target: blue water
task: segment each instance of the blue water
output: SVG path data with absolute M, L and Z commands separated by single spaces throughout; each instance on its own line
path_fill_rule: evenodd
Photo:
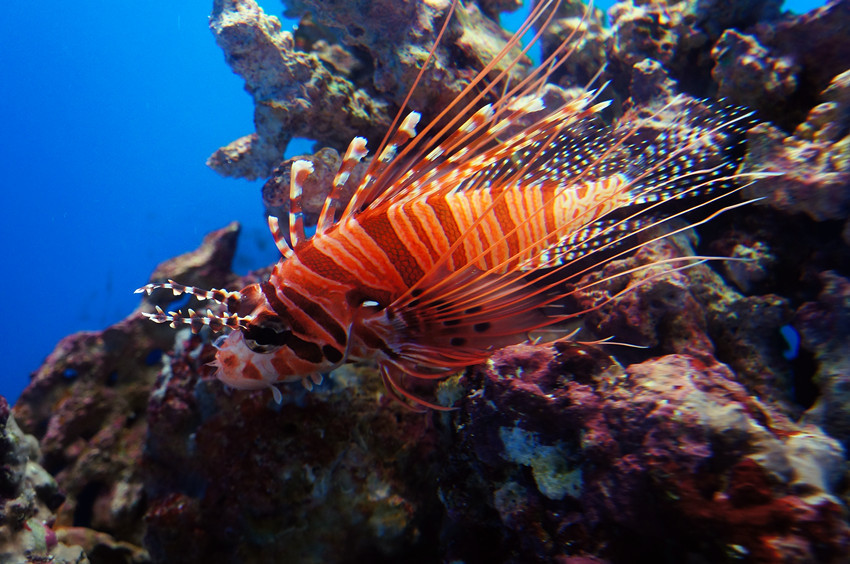
M 5 268 L 1 283 L 4 333 L 0 353 L 6 364 L 0 377 L 0 394 L 14 401 L 34 371 L 62 337 L 79 330 L 99 330 L 127 316 L 139 302 L 132 290 L 145 283 L 158 262 L 196 248 L 205 233 L 238 219 L 244 227 L 235 266 L 240 273 L 273 262 L 278 256 L 264 225 L 258 182 L 224 179 L 205 167 L 205 160 L 216 148 L 252 131 L 252 102 L 226 64 L 207 27 L 212 0 L 31 1 L 5 0 L 0 18 L 0 175 L 4 205 L 0 224 Z M 786 8 L 801 12 L 823 3 L 810 0 L 786 2 Z M 279 14 L 282 6 L 273 0 L 259 2 L 268 13 Z M 611 1 L 596 4 L 607 9 Z

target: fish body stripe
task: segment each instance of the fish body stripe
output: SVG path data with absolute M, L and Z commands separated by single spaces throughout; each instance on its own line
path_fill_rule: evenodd
M 566 189 L 550 182 L 502 189 L 494 204 L 493 191 L 485 189 L 452 192 L 440 198 L 435 197 L 390 207 L 391 223 L 396 227 L 399 241 L 407 241 L 410 254 L 415 256 L 420 267 L 426 270 L 464 233 L 471 229 L 453 255 L 452 268 L 458 268 L 474 260 L 480 268 L 504 270 L 519 261 L 529 260 L 585 224 L 595 221 L 627 201 L 628 179 L 619 175 L 615 175 Z
M 297 252 L 294 257 L 284 262 L 278 263 L 278 269 L 282 271 L 278 277 L 280 281 L 277 285 L 289 283 L 288 275 L 302 267 L 320 277 L 329 280 L 334 280 L 346 285 L 351 286 L 360 284 L 360 280 L 355 274 L 340 267 L 334 256 L 325 253 L 315 247 L 315 242 L 320 239 L 316 237 L 316 241 L 310 240 L 305 247 Z
M 437 196 L 426 199 L 427 204 L 431 207 L 438 222 L 449 243 L 449 246 L 453 245 L 463 233 L 463 229 L 457 222 L 449 204 L 444 198 Z M 456 269 L 466 264 L 465 250 L 460 246 L 453 252 L 450 261 L 450 266 Z
M 456 269 L 474 260 L 479 268 L 505 270 L 518 261 L 527 261 L 577 228 L 603 215 L 620 203 L 617 193 L 623 186 L 622 178 L 607 178 L 564 190 L 551 183 L 539 182 L 531 186 L 514 186 L 501 189 L 494 205 L 494 194 L 489 188 L 455 191 L 425 199 L 410 200 L 386 206 L 373 213 L 350 219 L 324 234 L 316 236 L 308 249 L 298 250 L 301 262 L 320 277 L 337 281 L 350 287 L 363 288 L 363 295 L 377 292 L 399 295 L 418 281 L 462 235 L 463 240 L 453 253 L 450 267 Z
M 343 293 L 353 288 L 372 288 L 376 294 L 394 294 L 405 289 L 404 282 L 390 258 L 372 237 L 361 226 L 359 221 L 353 219 L 338 225 L 328 233 L 317 236 L 296 254 L 297 261 L 290 265 L 291 259 L 280 263 L 281 269 L 279 279 L 289 285 L 289 277 L 301 268 L 305 268 L 317 277 L 313 289 L 321 295 L 328 292 L 322 283 L 337 283 L 343 287 Z M 371 292 L 364 291 L 365 296 Z
M 423 273 L 434 264 L 436 254 L 433 245 L 431 245 L 426 233 L 419 223 L 415 215 L 403 209 L 406 205 L 402 203 L 395 203 L 389 207 L 387 212 L 388 218 L 400 241 L 407 245 L 409 251 Z
M 532 229 L 530 223 L 538 219 L 535 217 L 531 217 L 531 213 L 526 210 L 525 202 L 522 192 L 516 189 L 508 189 L 505 193 L 505 199 L 510 216 L 515 226 L 515 232 L 517 237 L 518 245 L 517 254 L 521 255 L 518 258 L 522 261 L 526 259 L 529 252 L 522 252 L 523 249 L 530 249 L 532 241 Z
M 398 296 L 418 281 L 462 235 L 464 240 L 452 253 L 451 268 L 457 269 L 474 260 L 479 268 L 503 271 L 519 262 L 529 261 L 583 225 L 593 221 L 624 202 L 624 187 L 629 184 L 623 176 L 615 175 L 563 190 L 553 183 L 539 182 L 532 185 L 501 188 L 496 201 L 490 188 L 455 191 L 425 199 L 415 199 L 389 205 L 364 216 L 350 218 L 324 234 L 318 235 L 297 253 L 301 263 L 319 277 L 338 282 L 349 288 L 357 288 L 364 296 L 381 295 Z M 337 327 L 334 339 L 338 344 L 340 332 Z
M 261 289 L 268 303 L 277 316 L 287 321 L 293 334 L 287 337 L 285 344 L 297 357 L 304 361 L 316 364 L 321 362 L 325 354 L 318 344 L 299 338 L 295 333 L 306 335 L 317 335 L 316 328 L 321 330 L 320 334 L 326 339 L 331 340 L 344 349 L 347 343 L 347 332 L 337 320 L 321 305 L 309 299 L 291 285 L 280 288 L 275 287 L 270 281 L 261 284 Z
M 281 289 L 282 294 L 295 306 L 299 308 L 304 314 L 308 316 L 317 324 L 340 345 L 345 345 L 347 340 L 347 332 L 337 320 L 333 318 L 325 308 L 298 292 L 290 286 L 286 286 Z
M 382 256 L 369 246 L 369 242 L 363 234 L 358 235 L 357 230 L 341 229 L 338 237 L 319 237 L 316 241 L 316 249 L 326 255 L 333 263 L 338 271 L 343 271 L 346 277 L 353 277 L 359 284 L 371 287 L 387 289 L 385 285 L 387 280 L 386 270 L 394 269 L 388 257 Z M 377 268 L 380 264 L 384 268 Z
M 507 253 L 510 257 L 514 257 L 519 251 L 519 242 L 517 234 L 514 231 L 516 224 L 512 218 L 511 213 L 506 198 L 500 196 L 497 200 L 492 213 L 498 223 L 499 229 L 503 235 Z M 512 267 L 516 260 L 511 260 L 507 267 Z M 498 195 L 494 193 L 494 198 Z
M 407 203 L 404 208 L 404 213 L 413 229 L 415 237 L 424 245 L 428 254 L 434 261 L 444 253 L 449 247 L 447 239 L 437 223 L 436 218 L 427 202 L 422 201 Z M 436 229 L 429 229 L 429 226 L 436 226 Z
M 387 213 L 382 213 L 370 216 L 359 222 L 361 227 L 374 241 L 377 247 L 381 249 L 392 265 L 397 274 L 401 277 L 406 287 L 410 287 L 425 275 L 425 271 L 419 264 L 404 240 L 401 239 Z

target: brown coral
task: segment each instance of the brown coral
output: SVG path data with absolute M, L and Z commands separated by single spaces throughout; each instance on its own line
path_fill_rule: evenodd
M 772 57 L 755 37 L 743 34 L 735 30 L 726 30 L 711 50 L 711 55 L 715 62 L 711 77 L 718 83 L 718 96 L 752 108 L 765 110 L 774 115 L 779 106 L 785 106 L 790 96 L 794 94 L 798 86 L 799 67 L 789 57 Z
M 806 121 L 797 128 L 794 135 L 787 136 L 777 128 L 768 124 L 762 124 L 750 131 L 749 150 L 744 171 L 767 171 L 781 174 L 757 180 L 747 193 L 764 199 L 765 204 L 787 212 L 804 212 L 815 220 L 844 219 L 850 214 L 850 192 L 846 189 L 850 182 L 850 70 L 837 76 L 822 94 L 822 103 L 811 110 Z
M 372 3 L 365 14 L 357 4 L 302 1 L 290 3 L 289 15 L 310 13 L 310 26 L 323 26 L 328 30 L 316 32 L 322 37 L 331 37 L 340 29 L 343 46 L 329 44 L 326 39 L 297 44 L 291 33 L 282 30 L 276 17 L 267 16 L 253 0 L 216 0 L 210 25 L 233 70 L 246 80 L 246 89 L 254 98 L 256 131 L 215 152 L 207 163 L 221 174 L 249 178 L 268 177 L 279 163 L 292 137 L 306 137 L 341 151 L 357 135 L 379 141 L 424 63 L 449 6 L 445 1 L 399 3 L 393 1 Z M 455 99 L 475 71 L 488 63 L 507 41 L 510 36 L 473 4 L 460 4 L 447 36 L 436 52 L 409 103 L 409 108 L 422 112 L 426 121 Z M 350 45 L 369 53 L 361 67 L 371 69 L 371 78 L 353 77 Z M 511 71 L 515 78 L 523 75 L 529 63 L 519 63 Z M 336 60 L 349 60 L 344 64 L 335 64 Z
M 279 19 L 266 15 L 253 0 L 216 0 L 210 24 L 230 66 L 246 80 L 246 89 L 254 97 L 256 133 L 242 138 L 212 155 L 207 164 L 222 174 L 250 178 L 266 177 L 279 162 L 290 140 L 296 136 L 320 139 L 323 143 L 343 146 L 354 136 L 377 128 L 382 131 L 390 124 L 386 103 L 375 100 L 348 80 L 331 72 L 317 56 L 299 51 L 296 47 L 291 33 L 281 30 Z

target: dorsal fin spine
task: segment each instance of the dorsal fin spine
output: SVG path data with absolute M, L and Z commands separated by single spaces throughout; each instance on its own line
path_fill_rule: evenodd
M 434 162 L 439 156 L 439 152 L 433 154 L 434 147 L 451 132 L 463 118 L 479 107 L 480 102 L 502 81 L 508 77 L 510 72 L 526 54 L 555 16 L 556 10 L 552 9 L 541 24 L 540 20 L 545 11 L 560 4 L 560 0 L 544 0 L 532 8 L 531 13 L 519 29 L 490 61 L 437 116 L 428 123 L 414 142 L 407 145 L 398 156 L 402 158 L 409 156 L 409 161 L 415 166 L 423 160 L 425 154 L 432 154 Z M 378 161 L 373 161 L 364 178 L 369 178 L 369 186 L 365 182 L 360 186 L 365 188 L 358 197 L 352 199 L 344 212 L 345 216 L 353 214 L 365 204 L 372 203 L 374 189 L 388 186 L 393 174 L 397 172 L 390 167 L 381 167 L 380 174 L 376 172 L 380 165 Z M 484 85 L 477 94 L 473 94 L 488 74 L 496 68 L 521 42 L 521 37 L 536 24 L 540 24 L 533 38 L 521 51 L 520 55 L 510 59 L 504 68 L 499 70 L 496 79 Z M 438 36 L 437 40 L 402 106 L 406 105 L 415 86 L 421 78 L 427 64 L 433 59 L 437 44 L 445 31 L 448 22 L 460 0 L 453 0 L 449 13 Z M 460 111 L 441 125 L 443 118 L 449 116 L 458 105 L 465 102 Z M 563 63 L 559 61 L 543 74 L 547 76 Z M 562 50 L 558 50 L 547 58 L 547 63 L 551 63 Z M 582 16 L 582 21 L 587 19 L 589 12 L 589 7 Z M 438 128 L 437 133 L 429 136 L 424 135 Z M 535 69 L 531 76 L 539 76 L 539 72 Z M 520 90 L 513 89 L 510 98 Z M 419 143 L 424 136 L 428 141 Z M 520 84 L 528 84 L 525 80 Z M 411 178 L 412 174 L 404 177 Z
M 510 72 L 520 61 L 555 16 L 560 0 L 544 0 L 536 5 L 518 32 L 512 37 L 475 78 L 433 119 L 428 123 L 420 134 L 400 152 L 395 152 L 399 145 L 393 142 L 404 127 L 404 123 L 392 134 L 393 128 L 401 117 L 397 117 L 379 148 L 378 157 L 370 164 L 357 191 L 343 212 L 342 217 L 352 216 L 367 205 L 381 205 L 390 197 L 401 192 L 406 192 L 410 182 L 422 186 L 422 176 L 433 177 L 432 168 L 437 166 L 446 146 L 447 136 L 456 136 L 449 146 L 463 142 L 465 154 L 474 154 L 495 137 L 479 131 L 467 133 L 452 130 L 467 116 L 481 110 L 479 104 L 499 83 L 506 81 Z M 534 105 L 542 103 L 536 93 L 545 80 L 562 65 L 567 58 L 563 56 L 569 42 L 565 42 L 557 49 L 537 68 L 500 98 L 486 122 L 491 123 L 506 112 L 525 113 L 534 109 Z M 534 39 L 522 48 L 520 55 L 508 59 L 504 68 L 499 68 L 496 79 L 481 86 L 486 76 L 505 60 L 514 48 L 520 45 L 520 37 L 537 24 Z M 591 13 L 588 5 L 580 19 L 586 22 Z M 460 103 L 465 103 L 454 116 L 444 120 Z M 403 161 L 407 165 L 404 171 L 393 165 Z M 459 2 L 455 0 L 451 4 L 449 17 Z M 528 95 L 530 107 L 521 108 Z M 435 133 L 420 142 L 424 135 L 437 129 Z M 586 26 L 578 26 L 570 37 L 582 28 L 586 34 Z M 429 53 L 428 62 L 434 57 L 435 46 Z M 420 80 L 425 64 L 415 82 Z M 439 35 L 445 33 L 445 22 Z M 380 156 L 390 157 L 385 163 Z M 476 135 L 484 139 L 471 139 Z
M 323 234 L 333 225 L 336 211 L 338 207 L 342 190 L 347 184 L 350 178 L 351 173 L 354 168 L 368 153 L 366 146 L 367 140 L 362 137 L 354 137 L 350 143 L 344 155 L 339 168 L 333 180 L 332 189 L 329 195 L 324 202 L 317 225 L 317 233 Z
M 297 247 L 306 240 L 302 208 L 302 197 L 304 184 L 308 176 L 313 173 L 314 169 L 313 165 L 310 161 L 304 160 L 297 160 L 292 163 L 290 179 L 290 226 L 289 224 L 291 245 L 293 249 Z
M 415 128 L 421 117 L 418 112 L 410 112 L 405 118 L 395 133 L 378 156 L 370 165 L 357 190 L 343 213 L 343 217 L 347 217 L 355 213 L 364 205 L 373 203 L 376 196 L 374 189 L 379 185 L 375 182 L 391 165 L 397 154 L 398 149 L 416 136 Z
M 603 108 L 603 104 L 588 105 L 595 97 L 597 93 L 588 93 L 584 96 L 570 102 L 552 114 L 542 119 L 529 129 L 536 131 L 535 135 L 517 135 L 514 140 L 521 139 L 523 145 L 532 145 L 538 139 L 552 138 L 567 126 L 570 121 L 575 122 L 583 118 L 590 118 Z M 465 266 L 451 273 L 447 278 L 447 284 L 451 279 L 465 276 L 465 272 L 474 267 L 480 259 L 497 245 L 516 233 L 524 226 L 535 220 L 536 216 L 553 203 L 569 186 L 564 185 L 554 192 L 543 205 L 504 234 L 499 240 L 490 242 L 490 245 L 475 257 L 470 259 Z M 499 200 L 505 197 L 508 191 L 506 190 L 494 197 L 492 204 L 481 214 L 453 244 L 443 257 L 434 264 L 433 270 L 440 268 L 463 242 L 465 237 L 469 237 L 476 231 L 481 220 L 494 209 Z M 528 166 L 539 156 L 540 148 L 534 155 L 526 161 L 526 165 L 515 171 L 505 181 L 506 186 L 516 182 L 528 172 Z M 598 161 L 602 161 L 609 155 L 614 153 L 625 142 L 625 138 L 619 138 L 596 157 Z M 571 179 L 571 185 L 584 182 L 590 171 L 590 167 L 583 169 L 575 178 Z M 638 121 L 633 130 L 641 123 L 647 123 L 674 103 L 671 101 L 652 115 Z M 515 143 L 503 143 L 494 153 L 502 154 L 516 149 Z M 621 188 L 625 191 L 634 185 L 635 179 L 631 179 Z M 541 240 L 532 242 L 528 247 L 540 244 L 553 234 L 547 234 Z M 401 299 L 405 299 L 418 287 L 415 283 Z M 511 268 L 510 272 L 518 270 L 518 265 Z M 463 286 L 470 284 L 472 280 L 464 282 Z M 585 221 L 593 221 L 593 218 L 586 217 Z M 437 193 L 444 188 L 438 188 L 433 191 Z M 582 215 L 590 213 L 588 208 Z M 504 263 L 495 268 L 505 267 Z M 545 142 L 540 145 L 545 146 Z M 427 189 L 422 190 L 427 193 Z
M 280 227 L 278 218 L 274 216 L 269 215 L 267 221 L 269 228 L 276 246 L 283 257 L 288 259 L 294 254 L 293 250 L 284 238 L 283 233 Z
M 378 156 L 379 166 L 373 171 L 376 175 L 380 174 L 392 160 L 396 155 L 398 148 L 402 146 L 415 136 L 416 132 L 415 128 L 418 123 L 421 116 L 416 112 L 410 112 L 406 117 L 390 141 Z
M 422 161 L 413 165 L 403 179 L 418 175 L 414 189 L 410 189 L 410 184 L 402 183 L 393 190 L 383 194 L 375 204 L 379 205 L 386 200 L 400 195 L 405 200 L 446 194 L 458 188 L 447 181 L 447 177 L 442 174 L 447 166 L 452 170 L 457 171 L 459 167 L 485 168 L 490 163 L 507 157 L 523 149 L 538 144 L 542 146 L 545 139 L 553 136 L 552 129 L 560 130 L 580 120 L 591 118 L 607 104 L 590 105 L 597 93 L 590 92 L 569 102 L 549 115 L 542 118 L 523 131 L 517 133 L 505 142 L 487 149 L 481 147 L 497 135 L 489 131 L 494 126 L 488 126 L 486 131 L 479 137 L 469 142 L 471 155 L 467 156 L 464 163 L 438 164 Z M 494 117 L 488 112 L 483 112 L 477 121 L 479 128 L 483 129 Z M 522 177 L 522 169 L 508 171 L 510 176 L 504 180 L 505 185 Z M 446 146 L 442 144 L 433 149 L 434 155 L 429 155 L 425 158 L 436 158 L 444 152 Z M 524 113 L 527 106 L 521 105 L 512 115 L 503 119 L 515 119 Z M 485 185 L 489 179 L 483 176 L 472 185 L 463 189 Z M 486 122 L 481 119 L 485 115 L 491 116 Z

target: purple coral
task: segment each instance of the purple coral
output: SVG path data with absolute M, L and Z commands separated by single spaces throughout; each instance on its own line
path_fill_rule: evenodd
M 450 544 L 454 558 L 474 558 L 478 550 L 505 551 L 512 561 L 547 561 L 587 554 L 619 561 L 684 561 L 696 550 L 711 561 L 725 561 L 737 552 L 755 562 L 804 561 L 840 562 L 850 545 L 850 535 L 836 490 L 843 474 L 843 451 L 838 443 L 813 426 L 800 427 L 746 393 L 723 364 L 708 365 L 687 355 L 668 356 L 623 368 L 599 351 L 565 343 L 552 350 L 521 346 L 496 353 L 489 368 L 481 368 L 470 379 L 473 393 L 464 402 L 456 430 L 458 448 L 452 451 L 453 463 L 442 494 L 458 532 Z M 495 546 L 478 549 L 465 533 L 481 527 L 501 535 L 487 539 Z
M 833 436 L 841 440 L 850 449 L 850 280 L 829 271 L 821 274 L 822 290 L 816 300 L 804 303 L 797 311 L 794 324 L 800 333 L 803 347 L 811 351 L 818 366 L 817 377 L 822 393 L 817 403 L 808 414 L 808 418 L 820 425 Z

